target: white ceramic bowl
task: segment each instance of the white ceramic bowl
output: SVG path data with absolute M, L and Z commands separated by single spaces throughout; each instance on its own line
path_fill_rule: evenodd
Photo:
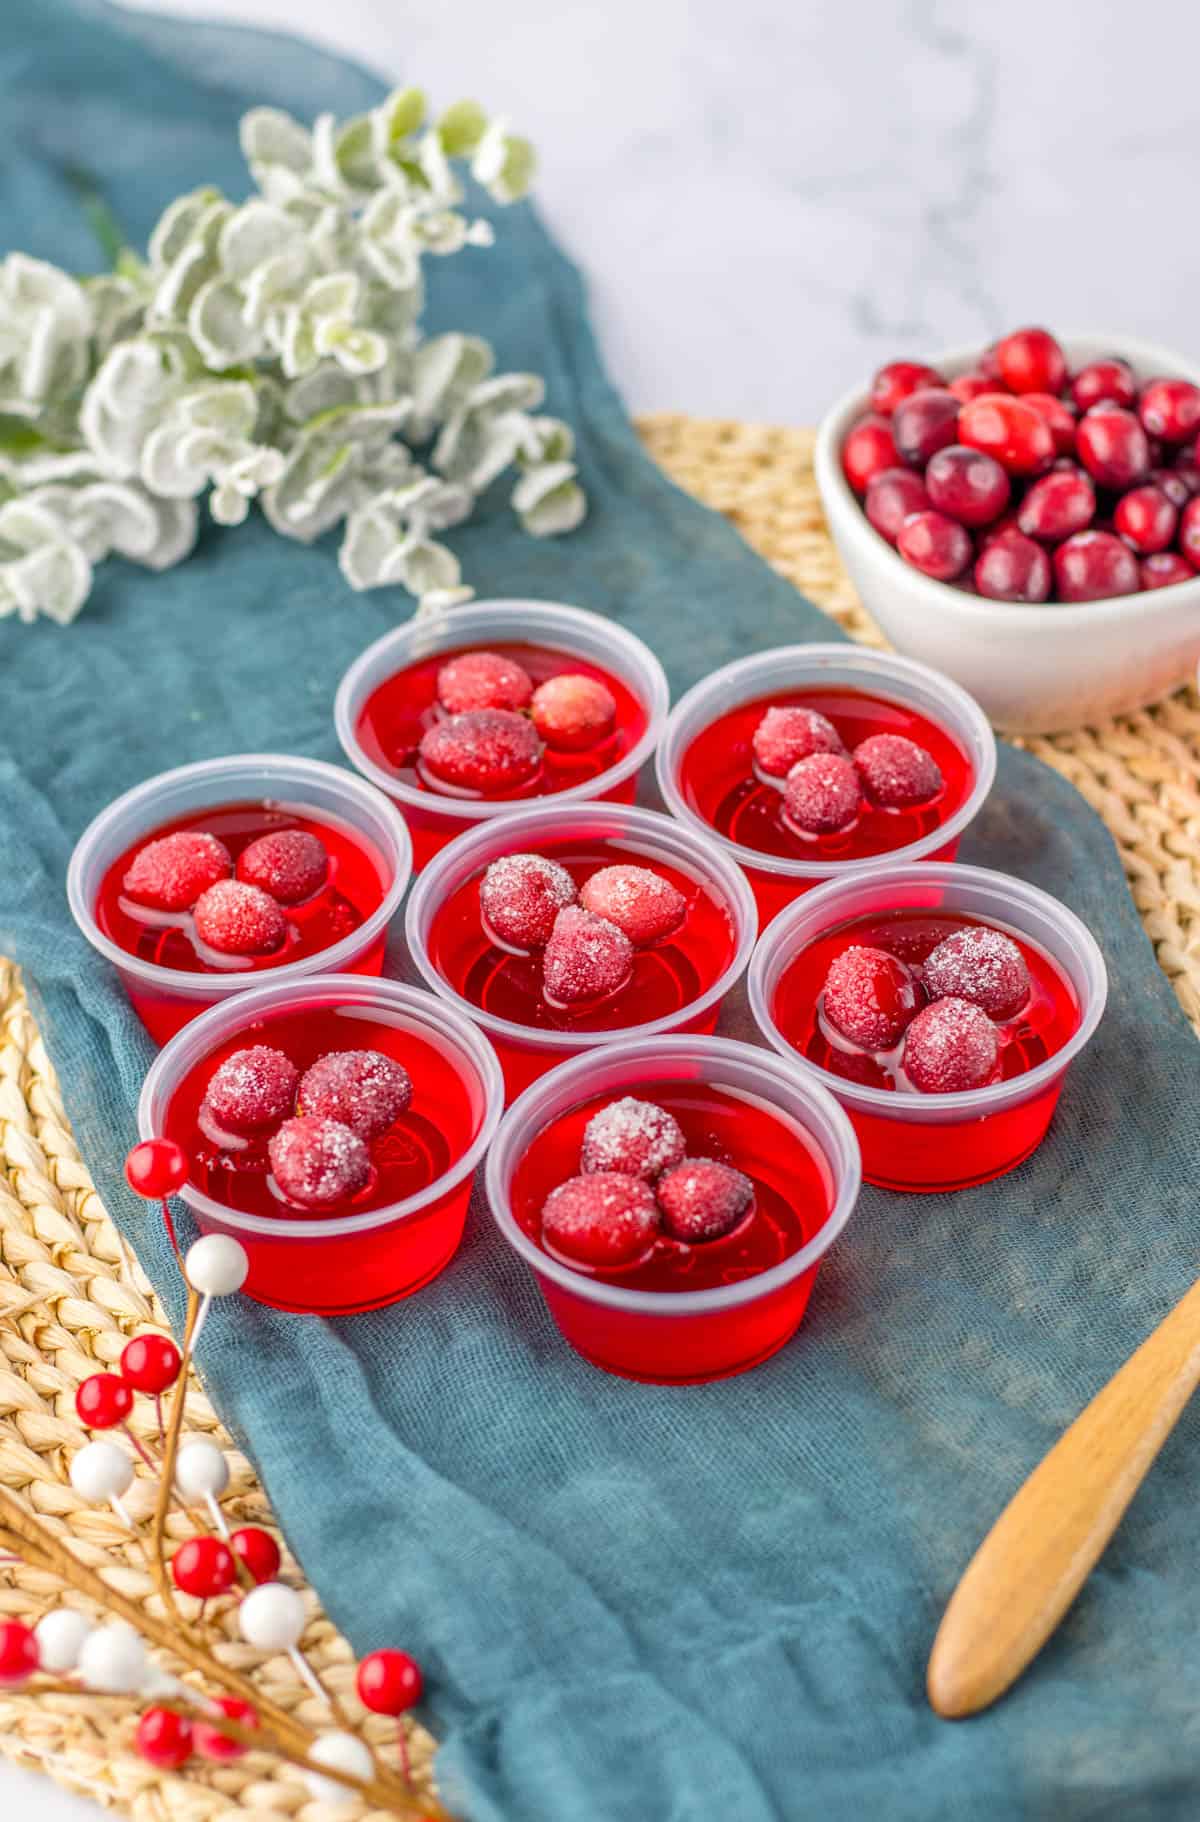
M 1193 677 L 1200 655 L 1200 578 L 1166 588 L 1088 603 L 1025 605 L 989 601 L 926 577 L 904 561 L 870 524 L 841 470 L 841 446 L 852 423 L 869 408 L 867 390 L 859 387 L 829 410 L 819 428 L 815 452 L 815 471 L 829 526 L 842 560 L 862 600 L 897 649 L 947 673 L 976 698 L 997 727 L 1013 732 L 1055 732 L 1146 706 Z M 1200 365 L 1161 348 L 1126 337 L 1083 333 L 1060 338 L 1072 370 L 1094 358 L 1115 355 L 1128 360 L 1140 381 L 1167 373 L 1200 383 Z M 983 350 L 979 345 L 935 355 L 912 354 L 950 377 L 972 368 Z

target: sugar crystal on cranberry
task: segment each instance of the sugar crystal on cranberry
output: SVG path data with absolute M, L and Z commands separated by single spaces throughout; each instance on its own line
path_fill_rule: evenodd
M 885 808 L 907 808 L 930 802 L 943 788 L 943 776 L 934 758 L 927 750 L 905 736 L 885 733 L 868 737 L 854 749 L 853 762 L 869 795 L 875 803 Z
M 702 1158 L 685 1158 L 660 1176 L 655 1191 L 660 1209 L 663 1229 L 670 1237 L 689 1244 L 700 1244 L 724 1237 L 740 1224 L 753 1205 L 754 1189 L 751 1180 L 741 1172 L 721 1162 Z
M 933 999 L 956 997 L 976 1004 L 995 1021 L 1013 1018 L 1027 1004 L 1031 985 L 1028 967 L 1017 944 L 1006 934 L 992 927 L 978 926 L 960 929 L 941 941 L 928 956 L 922 971 L 922 982 Z
M 797 762 L 819 752 L 845 754 L 845 746 L 834 724 L 817 711 L 801 706 L 772 706 L 767 709 L 752 735 L 752 748 L 757 769 L 769 777 L 783 779 Z
M 471 651 L 457 654 L 446 662 L 438 672 L 436 687 L 438 701 L 448 713 L 455 714 L 488 709 L 518 711 L 527 707 L 533 693 L 533 682 L 521 665 L 512 659 L 489 651 Z
M 367 1184 L 371 1173 L 370 1156 L 366 1145 L 350 1127 L 338 1120 L 307 1114 L 286 1120 L 268 1141 L 268 1155 L 275 1182 L 284 1198 L 305 1208 L 326 1209 L 354 1196 Z
M 276 901 L 262 889 L 236 880 L 221 880 L 207 889 L 196 903 L 193 915 L 196 936 L 200 943 L 220 954 L 249 957 L 271 954 L 283 946 L 287 933 L 287 923 Z
M 601 1172 L 617 1172 L 652 1183 L 664 1170 L 681 1161 L 687 1151 L 684 1135 L 676 1119 L 663 1107 L 627 1095 L 599 1110 L 589 1121 L 584 1131 L 580 1169 L 585 1176 Z
M 615 724 L 618 705 L 612 693 L 600 680 L 579 673 L 562 673 L 546 680 L 534 691 L 530 707 L 533 726 L 550 748 L 566 751 L 584 751 L 596 745 L 610 734 Z
M 238 880 L 264 890 L 280 904 L 289 905 L 299 903 L 315 895 L 327 882 L 329 859 L 327 850 L 318 837 L 307 831 L 293 829 L 273 831 L 249 844 L 238 857 L 236 871 Z
M 456 714 L 429 727 L 420 741 L 419 756 L 425 772 L 441 783 L 461 791 L 485 795 L 513 789 L 532 780 L 540 769 L 543 748 L 536 729 L 525 715 L 505 710 L 480 710 Z
M 857 773 L 850 759 L 841 754 L 818 753 L 798 762 L 787 775 L 784 790 L 783 821 L 795 831 L 807 837 L 844 831 L 856 820 L 861 808 L 861 792 Z
M 903 1068 L 912 1086 L 922 1093 L 951 1093 L 981 1087 L 995 1075 L 998 1057 L 998 1041 L 995 1026 L 980 1006 L 961 997 L 946 997 L 934 1001 L 915 1016 L 904 1037 Z
M 223 843 L 211 834 L 196 830 L 181 830 L 149 842 L 136 853 L 123 877 L 122 888 L 124 894 L 135 902 L 160 911 L 179 912 L 189 911 L 208 888 L 229 877 L 232 870 L 231 858 Z
M 578 891 L 569 872 L 558 863 L 535 853 L 518 853 L 500 857 L 489 864 L 480 883 L 480 910 L 487 929 L 502 947 L 524 952 L 543 947 L 549 940 L 558 912 L 576 901 Z
M 871 945 L 854 944 L 831 961 L 822 995 L 822 1011 L 827 1021 L 844 1037 L 864 1051 L 877 1053 L 893 1049 L 923 1002 L 920 991 L 911 970 L 897 957 Z
M 626 985 L 632 973 L 634 948 L 626 934 L 607 919 L 578 906 L 569 906 L 558 913 L 543 959 L 543 992 L 549 1004 L 563 1008 L 607 997 Z
M 598 1172 L 569 1179 L 551 1192 L 542 1209 L 542 1236 L 546 1245 L 573 1263 L 600 1269 L 614 1269 L 634 1263 L 644 1255 L 658 1236 L 660 1216 L 654 1192 L 641 1178 L 619 1172 Z
M 300 1073 L 288 1056 L 276 1048 L 261 1043 L 235 1051 L 218 1066 L 208 1083 L 201 1115 L 201 1125 L 206 1108 L 212 1124 L 228 1132 L 245 1136 L 271 1127 L 293 1112 Z
M 661 940 L 678 929 L 687 914 L 687 900 L 677 887 L 651 868 L 624 864 L 602 868 L 588 878 L 580 889 L 579 902 L 587 910 L 617 926 L 635 946 L 641 947 Z
M 318 1059 L 305 1073 L 299 1086 L 299 1103 L 302 1113 L 342 1122 L 365 1142 L 380 1136 L 409 1108 L 414 1090 L 408 1071 L 396 1060 L 377 1050 L 333 1051 Z

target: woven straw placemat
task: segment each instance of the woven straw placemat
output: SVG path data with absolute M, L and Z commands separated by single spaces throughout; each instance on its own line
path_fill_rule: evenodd
M 53 1069 L 26 1004 L 17 970 L 0 959 L 0 1482 L 21 1493 L 89 1565 L 109 1565 L 114 1586 L 152 1609 L 157 1602 L 144 1563 L 113 1515 L 81 1505 L 67 1481 L 67 1463 L 86 1437 L 74 1417 L 73 1390 L 90 1372 L 114 1366 L 129 1335 L 164 1321 L 151 1289 L 106 1214 L 72 1138 Z M 1200 705 L 1190 689 L 1151 711 L 1073 734 L 1027 743 L 1071 780 L 1104 818 L 1119 845 L 1138 908 L 1189 1018 L 1200 1028 Z M 221 1768 L 198 1761 L 182 1775 L 158 1773 L 134 1755 L 129 1704 L 0 1691 L 0 1752 L 143 1822 L 228 1822 L 250 1815 L 321 1817 L 295 1773 L 258 1753 Z M 679 484 L 725 514 L 760 553 L 857 638 L 883 643 L 851 591 L 826 532 L 811 469 L 812 433 L 659 415 L 639 425 L 648 449 Z M 262 1489 L 219 1425 L 199 1385 L 192 1384 L 187 1431 L 214 1436 L 231 1454 L 233 1511 L 239 1522 L 270 1523 Z M 230 1630 L 223 1650 L 281 1705 L 317 1725 L 323 1716 L 285 1658 L 264 1665 Z M 314 1601 L 304 1651 L 339 1697 L 352 1705 L 353 1655 Z M 18 1565 L 0 1566 L 0 1615 L 35 1623 L 60 1594 L 52 1578 Z M 139 1478 L 128 1502 L 136 1516 L 148 1516 L 152 1501 L 150 1480 Z M 411 1734 L 416 1765 L 427 1775 L 432 1742 L 417 1728 Z M 148 1401 L 139 1401 L 133 1426 L 152 1424 Z M 373 1739 L 387 1741 L 391 1724 L 372 1721 Z M 191 1528 L 181 1514 L 176 1535 Z

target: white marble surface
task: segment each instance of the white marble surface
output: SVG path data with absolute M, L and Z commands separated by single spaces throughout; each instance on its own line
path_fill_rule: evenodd
M 1195 104 L 1200 12 L 1191 0 L 1008 0 L 1002 8 L 983 0 L 847 0 L 821 6 L 775 0 L 504 0 L 153 0 L 163 11 L 247 19 L 309 34 L 447 101 L 467 92 L 510 114 L 542 149 L 541 204 L 590 279 L 596 321 L 613 374 L 633 407 L 810 423 L 832 397 L 886 357 L 989 336 L 1025 320 L 1126 331 L 1199 355 L 1200 237 L 1195 230 L 1200 138 Z M 28 1822 L 78 1822 L 99 1812 L 2 1770 L 0 1812 Z

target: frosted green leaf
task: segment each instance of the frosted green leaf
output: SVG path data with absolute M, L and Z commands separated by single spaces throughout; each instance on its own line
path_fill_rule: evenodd
M 232 214 L 222 226 L 218 247 L 221 268 L 227 278 L 243 280 L 261 263 L 303 242 L 303 229 L 285 210 L 258 199 L 253 199 Z
M 242 296 L 233 281 L 215 277 L 203 285 L 197 293 L 188 312 L 188 328 L 199 351 L 208 366 L 218 369 L 229 367 L 250 359 L 259 347 L 259 331 L 245 320 Z
M 291 422 L 301 424 L 321 413 L 352 407 L 358 402 L 356 380 L 332 362 L 325 362 L 308 374 L 294 381 L 284 389 L 283 409 Z
M 84 281 L 84 289 L 93 314 L 95 347 L 101 358 L 118 341 L 134 333 L 139 326 L 149 294 L 148 273 L 136 278 L 115 274 L 101 274 Z
M 515 135 L 507 140 L 503 162 L 499 176 L 488 187 L 496 201 L 507 204 L 517 201 L 528 193 L 536 172 L 536 154 L 530 140 Z
M 492 352 L 487 343 L 478 338 L 455 333 L 429 339 L 417 350 L 413 358 L 411 376 L 414 409 L 410 432 L 413 442 L 422 443 L 432 434 L 438 423 L 459 407 L 474 387 L 487 377 L 492 364 Z
M 453 552 L 432 540 L 422 540 L 402 546 L 398 569 L 399 576 L 410 593 L 422 598 L 433 591 L 445 591 L 456 587 L 461 579 L 461 567 Z
M 209 477 L 208 459 L 213 447 L 213 435 L 207 431 L 180 432 L 176 423 L 169 421 L 152 429 L 143 444 L 140 467 L 141 478 L 148 489 L 159 497 L 176 498 L 194 497 L 204 489 Z
M 385 129 L 387 144 L 394 147 L 418 131 L 424 122 L 427 104 L 425 95 L 419 88 L 411 87 L 391 93 L 378 110 Z
M 202 221 L 215 202 L 220 201 L 220 192 L 211 186 L 204 186 L 177 198 L 161 215 L 148 243 L 148 257 L 153 268 L 164 268 L 174 263 L 195 235 Z
M 514 488 L 511 500 L 525 530 L 535 537 L 557 536 L 574 529 L 586 515 L 586 497 L 575 479 L 577 471 L 571 462 L 561 461 L 544 464 L 527 472 Z
M 152 504 L 156 517 L 158 532 L 156 543 L 137 559 L 144 567 L 159 571 L 173 567 L 189 555 L 195 544 L 198 524 L 197 509 L 193 501 L 154 500 Z
M 387 125 L 379 114 L 368 114 L 345 123 L 337 134 L 334 145 L 334 158 L 337 173 L 344 183 L 359 191 L 373 191 L 380 183 L 380 165 L 389 143 Z
M 388 348 L 384 338 L 367 329 L 356 329 L 352 324 L 326 320 L 318 324 L 314 338 L 317 355 L 331 355 L 350 375 L 365 375 L 377 370 L 387 358 Z
M 79 488 L 71 503 L 68 519 L 73 535 L 94 562 L 111 552 L 139 561 L 155 548 L 159 534 L 158 517 L 150 500 L 138 487 L 106 481 Z
M 337 272 L 322 277 L 312 282 L 306 290 L 302 299 L 302 307 L 316 318 L 336 317 L 345 318 L 352 317 L 357 309 L 361 290 L 361 282 L 356 274 L 351 272 Z
M 423 617 L 431 617 L 439 615 L 453 608 L 467 603 L 475 598 L 476 591 L 471 586 L 461 585 L 453 587 L 433 589 L 421 596 L 418 606 L 418 614 Z
M 230 439 L 244 440 L 253 433 L 257 415 L 257 399 L 254 387 L 250 382 L 224 382 L 200 386 L 182 395 L 178 402 L 177 411 L 186 427 L 214 429 Z
M 90 593 L 93 569 L 79 546 L 65 540 L 47 544 L 24 557 L 0 567 L 0 616 L 14 612 L 26 623 L 32 623 L 40 614 L 64 626 L 75 618 Z
M 239 135 L 243 154 L 250 165 L 262 164 L 283 166 L 298 174 L 306 172 L 312 162 L 311 135 L 304 127 L 285 111 L 267 107 L 250 110 L 242 117 Z
M 59 538 L 64 534 L 58 517 L 35 499 L 17 499 L 0 506 L 0 548 L 10 547 L 9 552 L 28 552 Z
M 257 326 L 265 322 L 271 312 L 284 306 L 292 299 L 309 276 L 311 263 L 309 249 L 302 240 L 258 264 L 246 280 L 244 287 L 244 311 L 247 321 Z
M 482 382 L 472 390 L 467 401 L 469 410 L 482 414 L 499 411 L 518 411 L 523 413 L 535 410 L 543 401 L 545 390 L 544 383 L 539 376 L 531 374 L 512 373 L 498 375 Z
M 463 192 L 446 156 L 440 139 L 435 131 L 430 131 L 423 136 L 418 145 L 417 156 L 420 171 L 428 187 L 431 200 L 439 207 L 452 206 L 462 200 Z
M 397 579 L 401 561 L 401 546 L 394 519 L 382 510 L 373 506 L 354 513 L 350 516 L 339 552 L 339 567 L 351 588 L 359 592 L 382 586 Z
M 487 127 L 487 114 L 476 101 L 462 100 L 447 109 L 438 120 L 437 130 L 444 152 L 451 158 L 469 154 L 476 149 Z

